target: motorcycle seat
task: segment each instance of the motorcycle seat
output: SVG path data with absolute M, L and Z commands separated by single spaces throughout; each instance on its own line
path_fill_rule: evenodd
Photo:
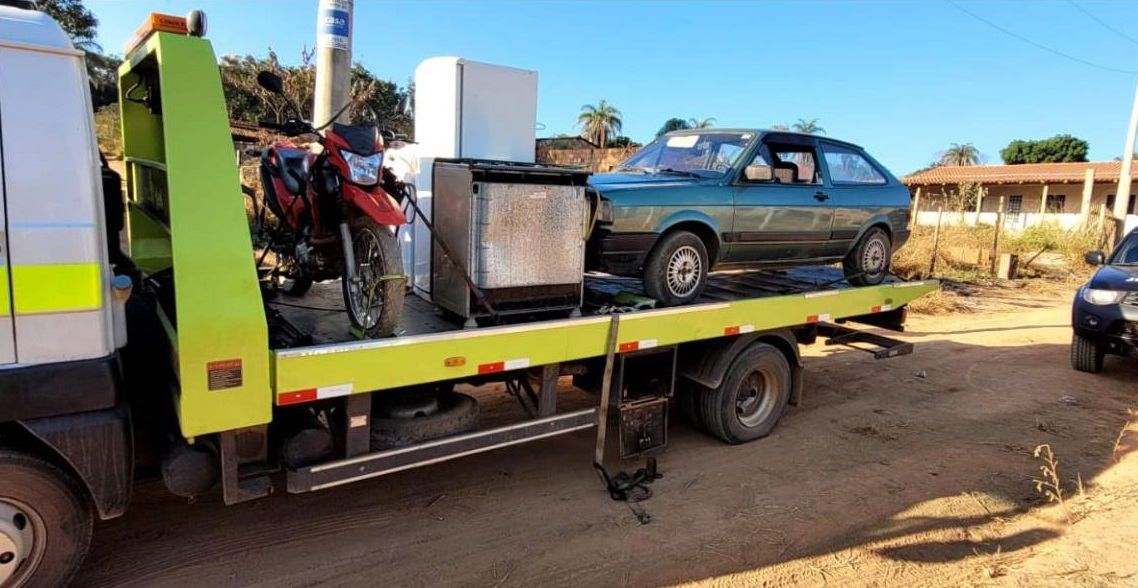
M 276 150 L 277 160 L 277 172 L 287 190 L 293 195 L 301 195 L 306 187 L 308 150 L 281 148 Z

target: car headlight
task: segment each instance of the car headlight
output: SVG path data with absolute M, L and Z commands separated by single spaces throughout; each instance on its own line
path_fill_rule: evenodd
M 355 184 L 367 186 L 376 184 L 379 179 L 380 170 L 383 159 L 383 152 L 379 152 L 369 156 L 363 156 L 358 154 L 345 151 L 341 151 L 350 171 L 350 181 Z
M 596 218 L 597 222 L 601 222 L 610 223 L 614 221 L 614 216 L 612 204 L 609 200 L 601 199 L 598 204 L 597 214 Z
M 1083 292 L 1083 299 L 1090 304 L 1099 305 L 1109 305 L 1119 303 L 1127 292 L 1099 289 L 1086 288 Z

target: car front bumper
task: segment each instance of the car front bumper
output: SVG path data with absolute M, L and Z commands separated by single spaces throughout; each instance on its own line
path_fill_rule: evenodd
M 1072 326 L 1074 333 L 1089 340 L 1108 345 L 1113 353 L 1126 354 L 1138 349 L 1138 308 L 1123 303 L 1104 305 L 1096 305 L 1083 301 L 1081 289 L 1077 294 L 1072 311 Z
M 660 235 L 654 233 L 613 233 L 607 230 L 601 229 L 594 232 L 589 241 L 586 250 L 587 260 L 586 265 L 587 269 L 623 276 L 638 276 L 648 255 Z

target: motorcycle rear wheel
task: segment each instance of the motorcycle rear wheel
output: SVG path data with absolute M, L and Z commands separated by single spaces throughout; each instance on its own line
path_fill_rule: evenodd
M 371 338 L 381 338 L 393 335 L 401 317 L 404 299 L 406 278 L 404 274 L 399 243 L 392 228 L 380 225 L 365 215 L 352 220 L 350 225 L 357 281 L 349 280 L 347 270 L 341 282 L 345 304 L 352 326 Z

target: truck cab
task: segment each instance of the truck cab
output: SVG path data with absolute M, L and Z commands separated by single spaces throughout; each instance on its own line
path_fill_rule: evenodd
M 123 221 L 106 216 L 107 209 L 122 214 L 122 207 L 104 204 L 103 171 L 92 116 L 92 106 L 83 52 L 75 48 L 62 28 L 42 12 L 0 5 L 0 469 L 0 587 L 21 586 L 35 574 L 35 586 L 63 585 L 73 570 L 52 556 L 89 541 L 93 516 L 89 509 L 72 507 L 93 496 L 97 515 L 107 518 L 122 514 L 128 492 L 130 455 L 127 431 L 119 405 L 120 353 L 127 341 L 124 303 L 133 287 L 129 277 L 115 275 L 108 243 L 113 242 Z M 91 475 L 100 470 L 111 476 Z

